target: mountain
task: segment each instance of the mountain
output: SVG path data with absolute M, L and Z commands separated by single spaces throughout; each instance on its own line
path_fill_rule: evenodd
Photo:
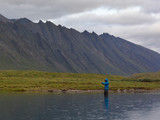
M 122 75 L 129 75 L 134 73 L 147 72 L 154 72 L 160 70 L 160 54 L 148 49 L 138 45 L 132 43 L 125 40 L 121 38 L 112 36 L 107 33 L 101 34 L 103 35 L 98 35 L 94 32 L 90 33 L 87 31 L 79 32 L 74 29 L 69 29 L 65 27 L 60 25 L 56 26 L 56 25 L 49 21 L 45 23 L 41 21 L 34 23 L 26 18 L 16 19 L 12 20 L 8 19 L 1 15 L 0 18 L 0 70 L 8 70 L 12 69 L 21 70 L 39 70 L 57 72 L 62 72 L 95 73 L 102 73 Z
M 2 15 L 0 13 L 0 21 L 4 23 L 9 22 L 13 22 Z

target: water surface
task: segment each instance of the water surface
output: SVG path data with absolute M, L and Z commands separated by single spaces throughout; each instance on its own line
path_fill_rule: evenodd
M 160 116 L 160 94 L 158 93 L 113 93 L 109 94 L 109 97 L 104 97 L 102 93 L 91 94 L 87 93 L 65 94 L 54 94 L 28 93 L 0 93 L 0 120 L 159 120 Z

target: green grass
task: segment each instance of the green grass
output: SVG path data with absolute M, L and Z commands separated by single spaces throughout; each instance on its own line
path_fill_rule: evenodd
M 143 79 L 138 78 L 134 77 L 137 75 L 134 75 L 130 77 L 117 76 L 100 74 L 90 74 L 70 73 L 53 73 L 49 72 L 31 71 L 0 71 L 0 90 L 3 91 L 20 91 L 39 90 L 100 90 L 104 89 L 104 86 L 100 83 L 103 82 L 105 78 L 109 78 L 110 86 L 109 85 L 110 90 L 125 89 L 160 89 L 160 76 L 158 77 L 157 75 L 156 79 L 150 78 L 145 78 L 148 81 L 142 81 L 144 80 L 144 74 L 142 75 Z
M 160 70 L 159 72 L 147 73 L 140 73 L 134 74 L 131 76 L 130 77 L 130 78 L 139 80 L 144 81 L 151 81 L 149 82 L 156 81 L 160 81 Z

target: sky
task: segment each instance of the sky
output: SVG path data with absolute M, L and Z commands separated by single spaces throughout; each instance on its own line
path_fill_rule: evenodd
M 81 32 L 85 30 L 92 32 L 96 32 L 97 34 L 108 33 L 117 37 L 120 37 L 136 44 L 138 44 L 158 52 L 160 53 L 160 6 L 160 0 L 0 0 L 0 14 L 10 19 L 15 18 L 13 19 L 21 18 L 25 17 L 37 23 L 39 20 L 46 21 L 50 21 L 57 25 L 61 24 L 61 25 L 69 28 L 73 28 Z

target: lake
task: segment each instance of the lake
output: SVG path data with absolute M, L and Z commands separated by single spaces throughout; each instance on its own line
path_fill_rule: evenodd
M 102 93 L 58 93 L 4 93 L 0 93 L 0 120 L 160 120 L 160 93 L 110 93 L 108 97 L 104 97 Z

